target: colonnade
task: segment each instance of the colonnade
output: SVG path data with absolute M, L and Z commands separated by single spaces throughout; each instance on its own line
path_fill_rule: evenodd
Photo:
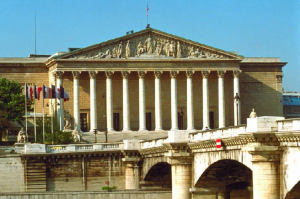
M 121 71 L 123 88 L 122 90 L 123 100 L 123 131 L 130 131 L 130 108 L 128 84 L 129 71 Z M 146 114 L 145 91 L 145 78 L 146 71 L 138 71 L 139 83 L 139 131 L 143 131 L 146 130 Z M 209 80 L 208 82 L 210 71 L 208 70 L 202 70 L 201 73 L 202 77 L 203 115 L 203 130 L 210 128 L 209 109 Z M 171 130 L 178 130 L 178 123 L 177 88 L 177 77 L 178 71 L 170 71 L 171 91 Z M 113 111 L 112 78 L 113 72 L 109 71 L 106 71 L 106 122 L 108 131 L 113 131 Z M 90 81 L 90 130 L 92 131 L 97 128 L 97 110 L 96 105 L 97 101 L 96 96 L 96 71 L 89 71 Z M 157 131 L 162 130 L 161 91 L 161 71 L 154 71 L 155 81 L 155 130 Z M 193 91 L 193 85 L 192 78 L 194 74 L 194 71 L 186 71 L 187 85 L 187 130 L 194 130 Z M 218 96 L 219 128 L 225 127 L 226 116 L 225 111 L 224 80 L 225 70 L 218 70 Z M 73 103 L 74 129 L 80 130 L 80 112 L 79 89 L 79 81 L 80 71 L 72 71 L 73 77 Z M 239 83 L 239 78 L 240 70 L 236 70 L 232 72 L 234 77 L 233 79 L 234 115 L 234 125 L 240 125 L 241 121 L 241 114 L 239 98 L 240 94 Z M 61 129 L 63 129 L 63 100 L 61 100 L 59 110 L 58 110 Z M 62 84 L 62 76 L 61 72 L 56 72 L 57 88 Z

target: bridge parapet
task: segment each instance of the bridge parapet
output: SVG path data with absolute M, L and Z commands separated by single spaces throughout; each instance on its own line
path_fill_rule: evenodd
M 142 141 L 141 142 L 141 149 L 146 149 L 158 147 L 162 147 L 164 143 L 166 143 L 168 139 L 169 138 L 166 137 L 162 138 L 152 140 Z
M 292 119 L 278 120 L 277 121 L 278 130 L 279 132 L 288 131 L 300 131 L 300 118 L 290 118 Z
M 78 152 L 99 151 L 106 151 L 119 150 L 123 150 L 124 148 L 124 144 L 122 143 L 105 143 L 85 144 L 75 144 L 57 145 L 53 145 L 35 144 L 31 144 L 29 143 L 24 145 L 24 149 L 23 153 L 25 154 L 36 153 L 51 153 L 49 154 L 56 153 L 67 153 Z
M 193 133 L 190 133 L 190 142 L 194 142 L 201 141 L 210 140 L 220 138 L 226 138 L 235 137 L 239 135 L 240 134 L 245 134 L 246 132 L 246 125 L 241 125 L 239 126 L 229 127 L 218 129 L 207 130 Z

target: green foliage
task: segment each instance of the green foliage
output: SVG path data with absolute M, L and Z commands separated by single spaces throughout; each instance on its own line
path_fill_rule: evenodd
M 110 192 L 116 190 L 117 187 L 115 186 L 109 187 L 111 186 L 103 186 L 102 189 L 103 191 L 107 191 Z
M 68 144 L 73 142 L 72 133 L 73 132 L 65 131 L 60 131 L 57 123 L 57 119 L 55 116 L 53 119 L 53 135 L 51 132 L 51 117 L 46 117 L 45 115 L 45 144 L 52 144 L 52 140 L 53 140 L 53 144 Z M 43 141 L 43 122 L 42 118 L 38 118 L 36 124 L 37 122 L 37 141 L 38 143 L 42 143 Z
M 0 79 L 0 131 L 8 128 L 8 125 L 9 121 L 15 121 L 20 122 L 24 120 L 23 116 L 25 112 L 25 97 L 23 93 L 23 85 L 20 84 L 14 81 L 10 81 L 4 78 Z M 29 110 L 31 106 L 31 102 L 29 100 L 27 104 L 28 110 Z

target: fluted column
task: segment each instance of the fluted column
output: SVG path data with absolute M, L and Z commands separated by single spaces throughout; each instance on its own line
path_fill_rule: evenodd
M 80 131 L 80 109 L 79 92 L 79 77 L 81 72 L 75 71 L 71 72 L 73 73 L 73 108 L 74 114 L 73 112 L 74 118 L 74 129 Z
M 147 130 L 146 129 L 146 121 L 145 117 L 146 113 L 145 108 L 145 88 L 144 81 L 145 73 L 144 71 L 140 71 L 138 72 L 139 80 L 139 131 Z
M 113 131 L 113 104 L 112 87 L 112 78 L 113 72 L 109 71 L 107 71 L 105 72 L 106 76 L 106 117 L 107 127 L 107 131 Z
M 203 94 L 202 92 L 203 98 L 203 129 L 207 129 L 211 128 L 209 126 L 209 91 L 208 82 L 208 78 L 210 71 L 202 71 L 202 80 Z
M 57 114 L 57 118 L 60 130 L 64 130 L 64 99 L 62 98 L 60 98 L 57 100 L 59 105 L 58 106 Z M 58 71 L 55 73 L 56 79 L 56 86 L 58 89 L 62 89 L 61 88 L 63 84 L 62 78 L 63 74 L 63 72 L 62 71 Z
M 186 72 L 187 80 L 187 130 L 194 130 L 194 120 L 193 103 L 193 92 L 192 77 L 194 73 L 193 71 L 188 71 Z
M 125 71 L 122 71 L 123 81 L 123 131 L 127 131 L 130 130 L 130 116 L 129 107 L 130 107 L 129 103 L 128 86 L 128 78 L 129 72 Z
M 171 130 L 178 130 L 178 124 L 177 102 L 177 82 L 176 77 L 178 73 L 177 71 L 172 71 L 170 72 L 171 80 Z
M 93 132 L 95 128 L 96 130 L 97 128 L 97 113 L 96 96 L 96 76 L 97 72 L 93 71 L 91 71 L 89 72 L 90 80 L 90 122 L 91 120 L 90 131 Z
M 162 72 L 158 71 L 156 71 L 154 72 L 155 78 L 155 130 L 157 131 L 162 130 L 162 125 L 161 112 L 162 114 L 161 107 L 161 92 L 160 79 Z
M 224 77 L 225 71 L 218 71 L 218 101 L 219 123 L 219 128 L 221 128 L 225 127 L 225 106 L 224 89 Z
M 237 70 L 235 71 L 233 71 L 234 79 L 234 97 L 234 125 L 240 125 L 241 123 L 241 112 L 240 99 L 240 95 L 239 80 L 239 76 L 241 71 Z

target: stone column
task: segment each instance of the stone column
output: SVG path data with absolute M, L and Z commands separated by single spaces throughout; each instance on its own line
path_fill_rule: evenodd
M 234 79 L 234 97 L 234 125 L 240 125 L 241 123 L 241 111 L 240 100 L 240 96 L 239 79 L 239 74 L 242 72 L 238 70 L 235 71 L 233 71 Z M 238 96 L 238 101 L 237 99 Z
M 202 77 L 203 77 L 202 81 L 203 93 L 202 92 L 203 98 L 203 130 L 211 128 L 209 126 L 209 91 L 208 82 L 208 78 L 210 71 L 201 71 L 202 73 Z
M 59 98 L 57 101 L 58 101 L 58 107 L 57 114 L 57 118 L 60 130 L 64 130 L 64 99 Z M 62 71 L 58 71 L 55 73 L 56 79 L 56 87 L 60 89 L 63 85 L 63 81 L 62 79 L 63 73 Z
M 128 86 L 128 78 L 129 72 L 125 71 L 122 71 L 123 81 L 123 131 L 129 131 L 130 129 L 130 116 L 129 107 L 130 107 L 129 103 Z
M 74 129 L 80 131 L 80 109 L 79 92 L 79 77 L 81 72 L 77 71 L 73 71 L 72 74 L 73 72 L 73 108 L 74 114 L 73 112 L 74 122 Z
M 171 80 L 171 130 L 178 130 L 178 123 L 177 102 L 177 82 L 176 77 L 178 73 L 177 71 L 172 71 L 170 72 Z
M 122 158 L 123 163 L 124 161 L 125 167 L 125 188 L 126 190 L 130 190 L 134 189 L 136 190 L 140 188 L 139 185 L 139 180 L 140 174 L 138 162 L 139 162 L 139 158 L 131 157 L 125 157 L 127 158 Z
M 97 112 L 96 89 L 96 76 L 97 72 L 93 71 L 91 71 L 89 72 L 90 80 L 90 119 L 91 123 L 90 128 L 90 132 L 93 132 L 95 128 L 96 130 L 97 128 Z
M 143 131 L 146 130 L 146 122 L 145 115 L 146 117 L 145 102 L 145 87 L 144 82 L 145 72 L 141 71 L 138 72 L 139 80 L 139 131 Z
M 187 78 L 187 130 L 194 130 L 194 120 L 193 103 L 193 92 L 192 77 L 194 73 L 193 71 L 188 71 L 186 72 Z
M 107 131 L 109 131 L 107 132 L 115 130 L 113 128 L 113 104 L 112 87 L 112 78 L 113 72 L 109 71 L 107 71 L 105 72 L 106 76 L 106 113 Z
M 225 126 L 225 106 L 224 89 L 224 79 L 225 71 L 218 71 L 218 99 L 219 123 L 219 128 L 224 128 Z
M 253 199 L 280 199 L 280 154 L 278 146 L 265 146 L 261 147 L 255 149 L 256 151 L 249 152 L 252 154 L 252 162 L 253 168 L 252 166 L 253 188 Z
M 157 131 L 162 130 L 162 126 L 161 111 L 161 92 L 160 79 L 162 72 L 158 71 L 156 71 L 154 72 L 155 78 L 155 130 Z
M 172 183 L 172 199 L 189 199 L 191 198 L 191 194 L 189 190 L 192 186 L 192 158 L 189 153 L 186 152 L 187 148 L 188 147 L 186 143 L 168 143 L 164 145 L 169 150 L 168 161 L 171 165 Z

